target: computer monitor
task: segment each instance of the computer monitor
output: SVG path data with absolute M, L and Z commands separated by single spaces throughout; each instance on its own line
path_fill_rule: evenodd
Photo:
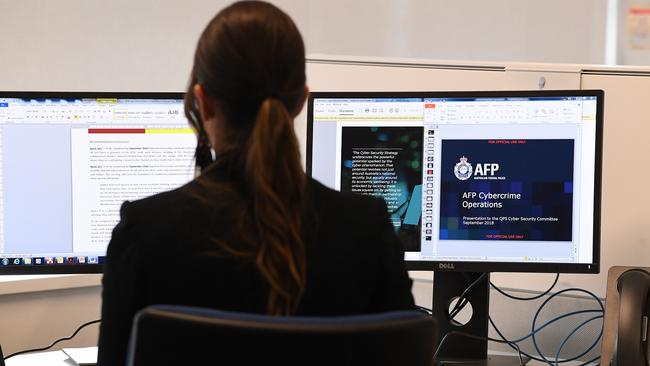
M 180 186 L 193 178 L 196 139 L 184 116 L 182 93 L 102 93 L 0 92 L 0 274 L 93 273 L 100 273 L 113 228 L 119 220 L 119 209 L 123 201 L 137 199 Z
M 472 303 L 476 321 L 463 327 L 464 331 L 486 337 L 489 293 L 489 272 L 558 272 L 595 273 L 599 272 L 600 203 L 603 91 L 573 91 L 417 92 L 371 92 L 311 93 L 308 106 L 307 141 L 307 171 L 312 177 L 333 189 L 384 197 L 396 233 L 404 243 L 406 264 L 409 269 L 434 270 L 434 314 L 438 319 L 443 333 L 458 329 L 448 316 L 449 302 L 475 280 L 480 282 L 472 292 Z M 441 355 L 485 359 L 486 342 L 460 338 L 458 345 L 446 345 Z

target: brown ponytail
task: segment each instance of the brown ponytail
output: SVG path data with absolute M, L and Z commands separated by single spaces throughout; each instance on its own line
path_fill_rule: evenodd
M 256 258 L 257 267 L 270 286 L 267 307 L 268 313 L 275 315 L 293 314 L 304 291 L 305 283 L 305 255 L 302 237 L 302 206 L 306 178 L 301 166 L 298 142 L 293 129 L 293 119 L 282 102 L 277 99 L 267 98 L 261 105 L 245 151 L 245 179 L 252 197 L 252 219 L 259 243 Z
M 225 184 L 211 184 L 212 192 L 226 189 L 243 193 L 246 203 L 240 207 L 228 207 L 228 212 L 238 216 L 240 224 L 228 236 L 233 242 L 215 241 L 216 245 L 225 253 L 237 259 L 253 261 L 266 285 L 268 294 L 267 313 L 275 315 L 287 315 L 295 313 L 304 292 L 306 279 L 305 249 L 302 235 L 306 177 L 301 165 L 298 142 L 294 131 L 292 114 L 299 110 L 305 97 L 305 67 L 304 46 L 298 29 L 286 14 L 271 4 L 257 1 L 241 1 L 233 4 L 220 12 L 208 25 L 199 40 L 185 103 L 186 115 L 198 133 L 197 163 L 202 169 L 211 163 L 200 157 L 210 159 L 209 145 L 193 92 L 194 86 L 199 83 L 207 95 L 216 102 L 223 117 L 223 133 L 232 138 L 214 147 L 218 161 L 228 160 L 242 177 Z M 207 203 L 217 208 L 218 202 Z

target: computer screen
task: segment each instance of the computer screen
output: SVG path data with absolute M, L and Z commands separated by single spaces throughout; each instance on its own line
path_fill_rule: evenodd
M 600 224 L 600 180 L 602 140 L 602 91 L 530 91 L 526 92 L 452 92 L 312 93 L 309 100 L 307 144 L 307 171 L 312 177 L 333 189 L 383 197 L 396 232 L 404 245 L 406 265 L 412 269 L 469 271 L 598 272 Z
M 178 187 L 193 178 L 196 139 L 184 116 L 182 93 L 56 93 L 0 92 L 0 273 L 65 273 L 100 272 L 112 230 L 119 220 L 119 209 L 123 201 L 136 199 Z

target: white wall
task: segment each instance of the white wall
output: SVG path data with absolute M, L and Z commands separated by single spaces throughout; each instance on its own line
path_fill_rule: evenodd
M 604 63 L 606 6 L 605 0 L 557 0 L 535 1 L 507 0 L 409 0 L 275 0 L 277 4 L 293 17 L 303 33 L 308 53 L 449 59 L 589 63 Z M 0 0 L 0 90 L 135 91 L 180 91 L 185 87 L 197 38 L 208 20 L 221 8 L 231 2 L 224 0 L 113 0 L 109 1 L 89 0 Z
M 361 55 L 439 59 L 590 63 L 604 63 L 606 0 L 547 0 L 543 1 L 521 0 L 425 0 L 415 1 L 371 0 L 359 1 L 331 0 L 327 1 L 309 1 L 308 25 L 305 30 L 310 52 L 350 55 Z

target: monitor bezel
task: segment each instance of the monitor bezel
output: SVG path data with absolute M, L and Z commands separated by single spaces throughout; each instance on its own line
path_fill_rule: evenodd
M 520 272 L 543 273 L 599 273 L 600 269 L 601 215 L 602 154 L 603 146 L 603 132 L 604 90 L 520 90 L 510 91 L 500 90 L 498 91 L 435 91 L 425 92 L 409 91 L 391 92 L 379 91 L 365 92 L 361 91 L 341 92 L 311 92 L 308 99 L 306 150 L 306 171 L 308 176 L 312 177 L 313 118 L 313 105 L 315 99 L 324 98 L 366 99 L 379 98 L 497 98 L 510 97 L 514 98 L 577 97 L 591 96 L 596 97 L 597 102 L 596 117 L 596 132 L 594 186 L 593 251 L 593 263 L 536 263 L 500 262 L 437 261 L 421 260 L 405 260 L 406 268 L 410 270 L 438 271 L 477 272 Z
M 183 100 L 185 93 L 181 92 L 80 92 L 38 91 L 0 91 L 0 98 L 32 99 L 43 100 L 82 99 L 167 99 L 171 100 L 174 99 Z M 60 264 L 48 265 L 44 264 L 40 265 L 9 265 L 5 266 L 0 264 L 0 275 L 37 275 L 60 274 L 92 274 L 103 273 L 103 264 L 105 260 L 105 256 L 99 256 L 99 262 L 96 264 Z

